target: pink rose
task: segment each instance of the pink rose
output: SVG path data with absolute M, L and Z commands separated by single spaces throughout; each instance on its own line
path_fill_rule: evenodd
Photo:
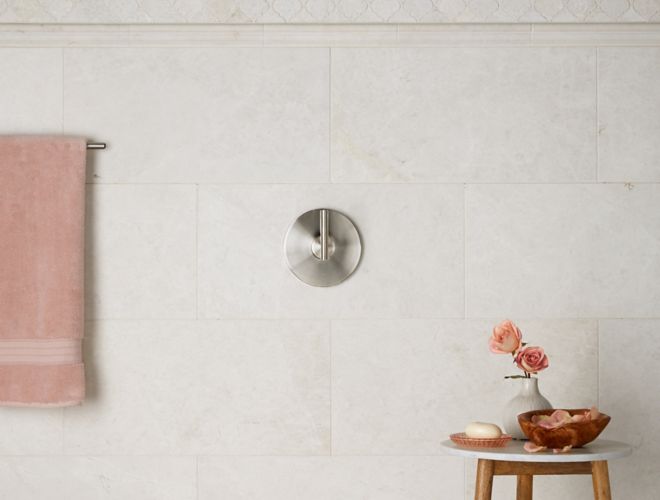
M 497 354 L 508 354 L 513 353 L 521 347 L 522 343 L 522 334 L 519 328 L 510 320 L 505 320 L 495 327 L 489 342 L 490 351 Z
M 515 357 L 515 362 L 519 368 L 529 373 L 536 373 L 548 367 L 549 363 L 548 358 L 541 347 L 533 346 L 529 346 L 518 351 Z

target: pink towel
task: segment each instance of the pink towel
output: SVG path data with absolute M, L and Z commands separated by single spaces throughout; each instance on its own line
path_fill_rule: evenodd
M 86 143 L 84 139 L 64 137 L 16 136 L 0 136 L 0 405 L 23 406 L 68 406 L 83 402 L 85 389 L 81 345 L 84 329 L 84 219 Z

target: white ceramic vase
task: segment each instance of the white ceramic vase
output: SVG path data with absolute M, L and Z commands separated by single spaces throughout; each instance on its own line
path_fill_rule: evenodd
M 504 410 L 503 419 L 504 431 L 515 439 L 526 439 L 517 420 L 517 416 L 528 411 L 546 409 L 551 409 L 553 405 L 538 391 L 538 378 L 524 378 L 520 379 L 513 379 L 516 383 L 520 384 L 520 390 L 518 394 L 508 402 Z

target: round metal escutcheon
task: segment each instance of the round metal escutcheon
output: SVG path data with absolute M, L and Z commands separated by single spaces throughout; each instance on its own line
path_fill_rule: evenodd
M 326 287 L 339 284 L 351 275 L 358 266 L 361 256 L 361 240 L 357 229 L 351 220 L 341 213 L 330 209 L 315 209 L 307 212 L 298 217 L 290 227 L 286 235 L 284 246 L 287 263 L 292 273 L 303 282 L 313 286 Z M 323 252 L 323 244 L 324 240 L 326 245 Z

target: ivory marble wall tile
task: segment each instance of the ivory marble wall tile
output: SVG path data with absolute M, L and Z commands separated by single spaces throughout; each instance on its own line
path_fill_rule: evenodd
M 70 500 L 74 499 L 115 500 L 196 500 L 196 480 L 195 459 L 190 457 L 59 457 L 44 457 L 0 458 L 0 495 L 4 498 L 15 500 Z
M 195 318 L 195 238 L 196 186 L 132 185 L 88 186 L 87 207 L 86 289 L 88 318 Z
M 463 496 L 463 460 L 447 457 L 294 457 L 225 457 L 201 457 L 199 464 L 199 500 L 213 500 L 219 498 L 238 500 L 270 500 L 275 499 L 300 500 L 420 500 L 455 499 Z
M 441 453 L 440 444 L 450 433 L 460 431 L 471 421 L 501 422 L 501 413 L 507 401 L 518 392 L 517 381 L 505 380 L 504 376 L 518 373 L 508 356 L 498 356 L 488 352 L 487 341 L 493 326 L 499 319 L 487 320 L 467 320 L 332 321 L 333 453 L 340 455 L 400 454 L 417 455 Z M 594 321 L 574 320 L 550 321 L 527 320 L 518 321 L 526 340 L 545 347 L 551 362 L 551 368 L 540 376 L 540 391 L 557 406 L 590 406 L 597 401 L 598 370 L 596 325 Z
M 658 464 L 660 460 L 660 424 L 657 417 L 660 412 L 660 401 L 657 396 L 660 367 L 657 362 L 660 357 L 660 320 L 631 320 L 599 320 L 600 338 L 600 404 L 604 412 L 612 416 L 612 420 L 604 432 L 604 437 L 629 442 L 634 448 L 633 455 L 627 459 L 612 461 L 609 466 L 614 496 L 624 497 L 633 491 L 635 499 L 652 500 L 658 497 Z
M 199 315 L 204 318 L 244 318 L 427 317 L 458 317 L 463 315 L 463 186 L 342 186 L 320 185 L 290 186 L 201 186 L 199 202 Z M 318 207 L 334 208 L 344 213 L 354 221 L 361 234 L 363 245 L 362 261 L 354 274 L 339 286 L 324 288 L 312 287 L 299 281 L 288 269 L 283 250 L 283 241 L 289 225 L 302 213 Z
M 194 449 L 203 454 L 326 455 L 330 453 L 330 327 L 327 321 L 203 321 L 198 323 L 200 342 L 200 383 L 192 406 L 198 406 L 197 418 L 187 424 L 200 435 L 191 435 Z
M 394 49 L 335 49 L 332 56 L 332 179 L 341 182 L 563 182 L 596 180 L 596 123 L 595 50 L 586 48 L 559 49 L 541 48 L 434 48 Z
M 60 133 L 62 129 L 62 53 L 61 49 L 9 48 L 1 48 L 0 56 L 0 134 L 11 134 Z
M 0 434 L 0 456 L 13 455 L 40 455 L 59 454 L 62 450 L 62 430 L 63 410 L 59 408 L 41 408 L 1 407 L 0 412 L 0 426 L 3 430 Z M 39 436 L 39 439 L 34 439 L 34 436 Z
M 660 314 L 660 263 L 657 258 L 657 249 L 660 242 L 660 187 L 656 185 L 496 185 L 468 186 L 466 194 L 466 260 L 467 313 L 471 318 L 503 314 L 514 317 L 654 317 Z
M 533 345 L 541 345 L 550 359 L 550 367 L 539 376 L 539 389 L 551 402 L 555 407 L 572 408 L 590 407 L 598 404 L 598 332 L 596 319 L 570 319 L 548 320 L 519 318 L 515 323 L 521 328 L 525 341 Z M 496 356 L 489 362 L 498 364 L 498 374 L 503 370 L 508 374 L 521 372 L 509 364 L 507 356 Z M 491 333 L 492 327 L 503 318 L 488 320 L 482 329 L 473 327 L 475 332 L 479 332 L 478 343 L 484 342 L 482 332 Z M 468 324 L 484 325 L 484 320 L 469 320 Z M 510 392 L 517 392 L 517 383 L 508 384 Z M 475 340 L 475 353 L 478 346 Z
M 111 147 L 95 158 L 94 182 L 295 182 L 326 181 L 328 177 L 328 56 L 328 49 L 126 48 L 122 49 L 66 49 L 64 57 L 64 123 L 67 130 L 105 140 Z
M 451 433 L 464 428 L 466 419 L 473 420 L 494 421 L 496 414 L 492 396 L 497 392 L 497 377 L 482 377 L 482 369 L 489 356 L 485 349 L 478 362 L 468 363 L 471 342 L 465 340 L 469 332 L 462 320 L 429 321 L 413 320 L 379 321 L 337 321 L 332 324 L 333 453 L 339 455 L 424 455 L 441 453 L 440 443 Z M 488 400 L 476 403 L 476 399 L 459 397 L 478 387 Z
M 327 322 L 281 322 L 253 321 L 237 322 L 153 321 L 102 321 L 89 324 L 86 356 L 91 397 L 82 407 L 66 408 L 64 422 L 65 452 L 71 454 L 327 454 L 330 442 L 329 329 Z
M 606 181 L 645 181 L 656 182 L 660 181 L 660 143 L 657 139 L 660 133 L 660 47 L 615 48 L 599 48 L 599 179 Z
M 194 325 L 186 321 L 123 321 L 88 321 L 86 333 L 85 353 L 88 399 L 82 407 L 65 408 L 64 429 L 65 453 L 76 455 L 118 455 L 184 453 L 185 433 L 194 430 L 195 411 L 192 405 L 200 381 L 196 367 L 200 361 L 195 356 L 198 340 Z

